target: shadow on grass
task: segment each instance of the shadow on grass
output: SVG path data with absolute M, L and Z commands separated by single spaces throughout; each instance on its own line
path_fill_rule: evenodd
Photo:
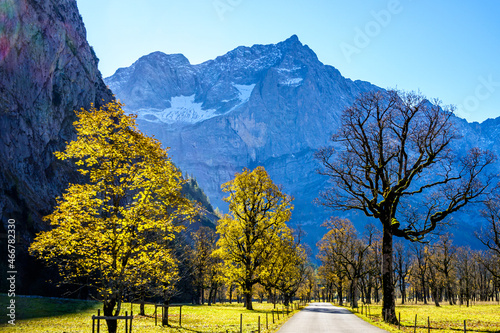
M 39 297 L 18 296 L 14 298 L 15 300 L 15 311 L 16 321 L 18 320 L 40 318 L 58 316 L 76 313 L 93 309 L 96 309 L 100 307 L 100 303 L 95 301 L 88 301 Z M 5 294 L 0 296 L 0 304 L 7 306 L 11 299 Z M 5 324 L 10 318 L 6 316 L 0 316 L 0 324 Z

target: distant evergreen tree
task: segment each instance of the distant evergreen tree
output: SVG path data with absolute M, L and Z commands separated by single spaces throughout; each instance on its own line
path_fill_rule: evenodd
M 184 176 L 187 180 L 185 184 L 183 185 L 182 194 L 191 200 L 197 201 L 209 212 L 213 214 L 215 212 L 212 206 L 208 197 L 200 187 L 195 178 L 186 174 Z

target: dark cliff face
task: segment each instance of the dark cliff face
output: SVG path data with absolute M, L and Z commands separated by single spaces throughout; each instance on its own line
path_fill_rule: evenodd
M 36 231 L 45 228 L 41 218 L 52 210 L 56 197 L 59 196 L 75 176 L 71 165 L 56 160 L 52 152 L 64 149 L 65 142 L 74 138 L 73 123 L 75 119 L 74 110 L 90 107 L 91 103 L 99 106 L 113 98 L 111 92 L 105 85 L 97 68 L 98 60 L 86 40 L 86 31 L 75 0 L 3 0 L 0 9 L 0 213 L 3 230 L 8 219 L 16 219 L 17 231 L 24 245 Z

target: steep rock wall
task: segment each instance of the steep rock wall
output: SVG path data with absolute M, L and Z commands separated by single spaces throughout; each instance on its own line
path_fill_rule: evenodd
M 75 175 L 70 164 L 57 161 L 52 152 L 64 149 L 65 143 L 74 137 L 73 123 L 75 119 L 74 110 L 90 107 L 92 102 L 98 106 L 114 98 L 106 86 L 97 67 L 98 60 L 86 39 L 86 31 L 75 0 L 1 0 L 0 5 L 0 197 L 0 215 L 2 219 L 1 233 L 5 233 L 5 226 L 8 219 L 15 219 L 20 242 L 26 245 L 35 232 L 46 227 L 41 218 L 49 213 L 55 202 L 55 197 L 61 194 Z

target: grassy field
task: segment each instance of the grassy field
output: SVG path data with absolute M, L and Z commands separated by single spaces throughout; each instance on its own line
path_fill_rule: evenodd
M 456 305 L 454 306 L 443 304 L 439 307 L 430 304 L 426 305 L 421 304 L 417 305 L 396 305 L 396 314 L 401 316 L 401 330 L 395 327 L 382 322 L 381 305 L 369 305 L 369 316 L 366 315 L 366 308 L 363 308 L 363 315 L 357 312 L 357 315 L 379 327 L 392 332 L 414 332 L 415 314 L 417 317 L 417 327 L 416 332 L 428 332 L 428 317 L 430 321 L 430 331 L 442 333 L 456 333 L 464 331 L 464 319 L 466 323 L 467 332 L 500 332 L 500 305 L 493 303 L 478 303 L 469 307 Z M 362 312 L 360 307 L 359 312 Z
M 133 332 L 169 332 L 239 332 L 240 314 L 243 314 L 243 332 L 257 331 L 258 319 L 260 315 L 262 332 L 276 332 L 293 314 L 283 317 L 281 313 L 279 322 L 275 313 L 275 321 L 273 325 L 271 311 L 274 305 L 265 303 L 254 303 L 254 311 L 248 311 L 244 309 L 242 304 L 230 304 L 207 306 L 200 306 L 186 305 L 182 307 L 182 327 L 178 327 L 179 309 L 174 307 L 169 310 L 169 321 L 172 327 L 155 326 L 154 314 L 154 306 L 146 304 L 145 317 L 134 315 L 139 312 L 139 305 L 133 305 L 134 318 L 133 323 Z M 0 328 L 0 332 L 84 333 L 92 332 L 92 315 L 97 315 L 97 309 L 102 308 L 101 303 L 93 302 L 40 298 L 33 298 L 17 297 L 16 302 L 16 327 L 5 323 L 4 317 Z M 130 303 L 124 303 L 121 315 L 131 309 Z M 0 296 L 1 305 L 6 304 L 7 296 Z M 103 322 L 100 332 L 107 332 L 106 326 Z M 119 326 L 119 332 L 125 332 L 122 322 Z M 266 313 L 268 318 L 268 329 L 266 329 Z M 159 317 L 158 323 L 162 322 Z

